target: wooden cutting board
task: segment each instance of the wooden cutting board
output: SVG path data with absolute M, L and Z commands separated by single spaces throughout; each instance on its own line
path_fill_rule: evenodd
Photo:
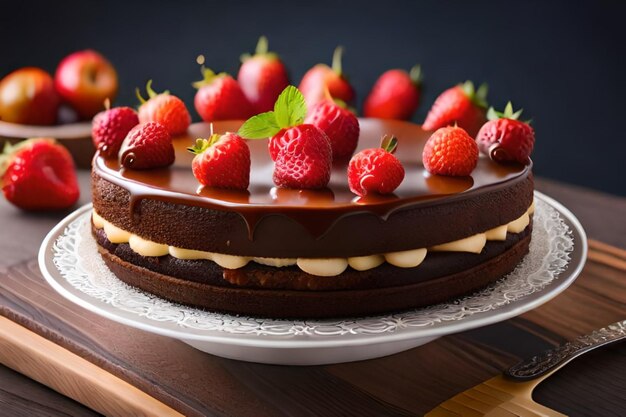
M 422 347 L 385 358 L 355 363 L 313 367 L 287 367 L 247 363 L 215 357 L 196 350 L 181 342 L 123 326 L 88 312 L 62 298 L 42 279 L 36 261 L 23 262 L 0 273 L 0 330 L 0 361 L 104 414 L 118 416 L 136 415 L 191 416 L 220 415 L 253 416 L 297 415 L 421 415 L 446 399 L 497 374 L 520 359 L 588 331 L 626 317 L 626 251 L 592 241 L 589 261 L 576 283 L 553 301 L 520 317 L 488 327 L 443 338 Z M 580 363 L 590 369 L 577 369 L 578 374 L 595 369 L 595 377 L 605 381 L 602 385 L 579 384 L 572 388 L 556 374 L 547 385 L 558 389 L 538 389 L 539 401 L 566 414 L 590 408 L 598 416 L 626 408 L 626 349 L 608 349 L 590 364 Z M 609 360 L 599 372 L 596 364 Z M 564 370 L 575 369 L 576 362 Z

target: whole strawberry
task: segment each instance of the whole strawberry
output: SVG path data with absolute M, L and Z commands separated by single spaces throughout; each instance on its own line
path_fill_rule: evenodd
M 0 185 L 7 200 L 19 207 L 26 210 L 52 210 L 65 209 L 74 205 L 80 196 L 79 188 L 73 160 L 67 149 L 50 138 L 36 138 L 23 141 L 14 146 L 5 145 L 4 153 L 0 156 Z
M 187 149 L 196 155 L 192 162 L 192 171 L 197 180 L 204 186 L 221 188 L 246 190 L 249 186 L 250 168 L 251 163 L 250 156 L 250 151 L 245 141 L 235 133 L 227 133 L 222 135 L 214 134 L 208 139 L 196 139 L 196 145 Z
M 216 74 L 210 69 L 202 67 L 203 80 L 193 83 L 193 86 L 198 89 L 194 99 L 194 105 L 198 113 L 204 121 L 209 122 L 217 120 L 239 120 L 246 119 L 253 114 L 252 107 L 237 81 L 229 75 L 225 73 Z
M 347 173 L 350 190 L 361 197 L 371 193 L 386 194 L 392 193 L 400 185 L 404 178 L 405 174 L 404 168 L 399 160 L 392 154 L 396 151 L 398 140 L 392 136 L 385 136 L 382 141 L 380 148 L 365 149 L 353 156 L 349 163 Z
M 331 100 L 325 100 L 316 104 L 311 110 L 303 122 L 313 124 L 322 130 L 329 138 L 332 150 L 333 160 L 345 159 L 350 157 L 353 153 L 358 143 L 360 128 L 358 120 L 353 113 L 337 104 Z
M 342 70 L 342 59 L 343 47 L 337 47 L 333 55 L 332 68 L 325 64 L 317 64 L 306 72 L 302 79 L 298 88 L 304 95 L 307 105 L 311 108 L 320 101 L 326 99 L 326 89 L 334 100 L 339 100 L 349 105 L 353 103 L 355 98 L 355 91 L 348 81 Z
M 533 149 L 535 140 L 534 130 L 529 123 L 518 120 L 523 110 L 520 110 L 514 113 L 512 103 L 508 102 L 503 113 L 497 112 L 492 108 L 490 108 L 487 115 L 489 120 L 480 130 L 476 138 L 477 143 L 480 151 L 496 162 L 518 162 L 524 164 L 528 164 L 530 155 Z
M 364 103 L 364 116 L 366 117 L 387 119 L 410 120 L 418 106 L 421 92 L 421 81 L 422 77 L 420 65 L 415 65 L 408 74 L 405 70 L 399 69 L 388 70 L 379 77 L 372 88 Z
M 479 151 L 476 143 L 462 127 L 452 126 L 448 126 L 436 130 L 427 141 L 423 150 L 422 159 L 424 167 L 432 174 L 451 176 L 469 176 L 477 164 Z
M 175 158 L 175 154 L 170 134 L 164 126 L 156 122 L 141 123 L 130 130 L 123 142 L 121 147 L 119 156 L 120 164 L 127 168 L 139 170 L 166 167 L 174 163 Z
M 313 189 L 326 187 L 330 179 L 332 160 L 332 149 L 327 136 L 318 128 L 308 123 L 287 129 L 293 132 L 297 132 L 297 139 L 289 141 L 279 152 L 276 158 L 273 180 L 278 187 L 292 188 Z
M 248 139 L 259 139 L 270 138 L 268 145 L 270 154 L 275 163 L 273 178 L 275 184 L 280 187 L 293 188 L 325 188 L 330 179 L 332 160 L 332 150 L 329 138 L 322 130 L 311 124 L 302 124 L 306 113 L 306 105 L 303 95 L 293 86 L 288 86 L 279 96 L 272 111 L 259 114 L 247 120 L 238 131 L 239 135 Z
M 268 52 L 268 42 L 266 36 L 261 36 L 258 41 L 254 55 L 245 54 L 241 56 L 242 64 L 238 73 L 237 80 L 244 94 L 247 98 L 251 105 L 254 113 L 260 113 L 269 111 L 273 109 L 274 103 L 279 95 L 289 84 L 289 80 L 286 68 L 276 53 Z M 252 114 L 248 114 L 245 118 L 249 117 Z
M 422 126 L 424 130 L 435 130 L 439 128 L 455 124 L 467 131 L 470 136 L 475 137 L 481 126 L 485 123 L 486 119 L 485 115 L 487 106 L 486 100 L 487 90 L 487 85 L 483 84 L 475 91 L 472 81 L 467 81 L 463 84 L 460 84 L 445 91 L 439 95 L 429 112 Z
M 126 107 L 118 107 L 106 110 L 97 114 L 93 119 L 92 124 L 92 139 L 95 146 L 100 152 L 100 154 L 106 157 L 112 157 L 117 156 L 123 141 L 130 130 L 139 123 L 138 115 L 132 108 Z
M 180 135 L 186 132 L 191 122 L 191 117 L 183 101 L 182 100 L 166 91 L 162 93 L 157 93 L 151 88 L 152 80 L 149 80 L 146 88 L 150 99 L 146 100 L 141 96 L 139 89 L 136 89 L 136 94 L 141 103 L 138 112 L 139 121 L 142 123 L 151 122 L 157 122 L 164 126 L 172 136 Z

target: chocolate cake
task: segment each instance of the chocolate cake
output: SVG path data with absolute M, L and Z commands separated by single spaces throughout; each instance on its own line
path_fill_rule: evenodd
M 93 208 L 93 233 L 105 262 L 120 280 L 170 300 L 212 310 L 238 314 L 293 318 L 314 318 L 376 314 L 438 303 L 480 289 L 514 269 L 529 249 L 533 195 L 531 164 L 497 164 L 482 155 L 470 177 L 447 177 L 428 174 L 421 164 L 421 153 L 429 134 L 416 125 L 407 122 L 360 119 L 361 132 L 358 149 L 377 147 L 383 134 L 394 134 L 399 140 L 397 155 L 406 169 L 405 179 L 393 195 L 356 197 L 348 188 L 345 162 L 335 163 L 328 188 L 320 190 L 277 189 L 272 182 L 273 163 L 267 151 L 267 140 L 248 141 L 252 163 L 249 188 L 245 191 L 201 188 L 189 168 L 193 155 L 184 151 L 196 138 L 210 135 L 209 124 L 192 124 L 186 136 L 175 138 L 176 162 L 172 167 L 142 171 L 121 168 L 117 159 L 95 155 L 92 174 Z M 216 132 L 237 131 L 238 122 L 217 122 L 213 127 Z

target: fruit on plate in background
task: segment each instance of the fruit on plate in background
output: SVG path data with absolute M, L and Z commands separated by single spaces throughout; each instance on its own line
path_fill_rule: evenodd
M 242 64 L 238 73 L 237 80 L 243 92 L 252 106 L 254 114 L 265 112 L 272 110 L 275 102 L 280 93 L 289 85 L 289 80 L 286 68 L 280 58 L 276 53 L 268 51 L 268 42 L 266 36 L 261 36 L 258 41 L 254 55 L 244 54 L 241 58 Z
M 120 164 L 127 168 L 138 170 L 158 168 L 166 167 L 173 164 L 175 159 L 175 153 L 170 134 L 165 126 L 157 122 L 149 121 L 150 122 L 141 123 L 130 130 L 123 142 L 119 154 Z
M 535 137 L 534 129 L 529 125 L 531 123 L 518 120 L 523 110 L 514 113 L 512 103 L 508 102 L 505 108 L 504 112 L 496 112 L 492 106 L 487 113 L 489 121 L 482 126 L 476 138 L 477 143 L 480 151 L 496 162 L 518 162 L 524 164 L 528 164 L 530 155 L 534 147 Z
M 488 89 L 486 84 L 482 84 L 476 91 L 474 85 L 471 81 L 466 81 L 465 83 L 457 85 L 446 90 L 438 96 L 430 110 L 422 126 L 424 130 L 435 130 L 439 128 L 456 124 L 467 132 L 471 137 L 475 137 L 481 127 L 486 121 L 486 111 L 487 105 L 486 98 Z
M 352 112 L 342 107 L 331 99 L 327 99 L 317 103 L 308 113 L 303 123 L 310 123 L 321 129 L 329 138 L 332 150 L 333 160 L 347 159 L 351 157 L 358 143 L 360 128 L 358 120 Z
M 112 157 L 117 155 L 123 142 L 129 131 L 139 123 L 137 112 L 133 109 L 129 107 L 116 107 L 99 113 L 93 118 L 92 125 L 92 137 L 94 145 L 104 157 Z
M 214 134 L 208 139 L 198 138 L 194 146 L 187 149 L 195 155 L 192 164 L 192 171 L 197 180 L 204 186 L 231 189 L 245 190 L 249 187 L 251 161 L 249 148 L 247 144 L 241 137 L 234 133 L 226 133 L 224 134 Z
M 364 103 L 363 113 L 365 117 L 374 118 L 405 120 L 410 120 L 418 106 L 421 92 L 422 73 L 420 65 L 416 65 L 408 72 L 402 69 L 392 69 L 385 72 L 377 79 L 373 86 Z
M 271 157 L 275 162 L 273 177 L 274 183 L 279 187 L 299 189 L 316 189 L 326 187 L 330 179 L 332 163 L 332 150 L 329 138 L 322 130 L 311 124 L 303 124 L 307 110 L 307 106 L 304 98 L 300 91 L 294 86 L 288 86 L 279 96 L 272 111 L 259 114 L 247 120 L 240 128 L 238 134 L 242 137 L 248 139 L 261 139 L 270 138 L 268 148 Z
M 367 149 L 361 151 L 352 157 L 349 163 L 347 172 L 348 178 L 348 182 L 350 190 L 361 197 L 371 193 L 386 194 L 391 194 L 401 183 L 405 176 L 405 170 L 401 163 L 394 154 L 397 147 L 398 141 L 394 136 L 384 136 L 380 147 Z
M 152 80 L 148 80 L 146 88 L 148 96 L 147 100 L 143 98 L 138 88 L 136 90 L 136 94 L 141 104 L 138 110 L 138 115 L 140 123 L 153 122 L 157 122 L 165 127 L 168 131 L 173 136 L 185 133 L 191 122 L 191 117 L 183 101 L 179 98 L 166 91 L 162 93 L 156 93 L 152 88 Z
M 216 75 L 210 68 L 202 67 L 201 71 L 203 75 L 203 79 L 192 84 L 197 90 L 194 99 L 194 105 L 196 110 L 200 116 L 205 122 L 209 122 L 219 120 L 245 120 L 254 114 L 252 106 L 246 97 L 238 82 L 231 76 L 223 72 Z
M 469 176 L 476 166 L 478 161 L 479 153 L 478 147 L 475 141 L 463 128 L 456 126 L 449 126 L 440 128 L 434 132 L 425 144 L 422 155 L 422 162 L 427 171 L 432 174 L 448 176 Z
M 50 125 L 56 123 L 60 99 L 55 89 L 52 77 L 44 70 L 34 67 L 25 67 L 17 70 L 9 74 L 0 81 L 0 120 L 6 122 L 31 125 Z
M 70 54 L 59 63 L 55 75 L 55 86 L 62 99 L 70 104 L 82 119 L 89 119 L 103 109 L 105 100 L 108 99 L 112 102 L 116 98 L 118 87 L 118 79 L 116 70 L 108 60 L 96 51 L 90 50 L 84 50 Z
M 316 65 L 307 71 L 303 77 L 298 88 L 304 96 L 308 107 L 311 108 L 320 101 L 324 100 L 326 96 L 326 89 L 334 100 L 339 100 L 349 105 L 353 104 L 355 97 L 355 91 L 348 81 L 342 69 L 342 59 L 343 47 L 337 47 L 333 53 L 332 67 L 321 63 Z
M 0 185 L 7 200 L 19 207 L 26 210 L 48 210 L 65 209 L 74 205 L 79 197 L 79 188 L 73 160 L 67 149 L 50 138 L 35 138 L 23 141 L 13 146 L 6 144 L 4 152 L 0 157 Z

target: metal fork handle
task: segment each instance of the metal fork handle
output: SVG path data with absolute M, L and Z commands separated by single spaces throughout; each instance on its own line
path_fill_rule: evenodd
M 504 376 L 508 378 L 519 382 L 531 380 L 542 376 L 561 367 L 577 357 L 597 348 L 603 346 L 625 339 L 626 339 L 626 320 L 624 320 L 594 331 L 592 333 L 579 337 L 575 340 L 564 344 L 549 350 L 541 354 L 519 363 L 504 372 Z

